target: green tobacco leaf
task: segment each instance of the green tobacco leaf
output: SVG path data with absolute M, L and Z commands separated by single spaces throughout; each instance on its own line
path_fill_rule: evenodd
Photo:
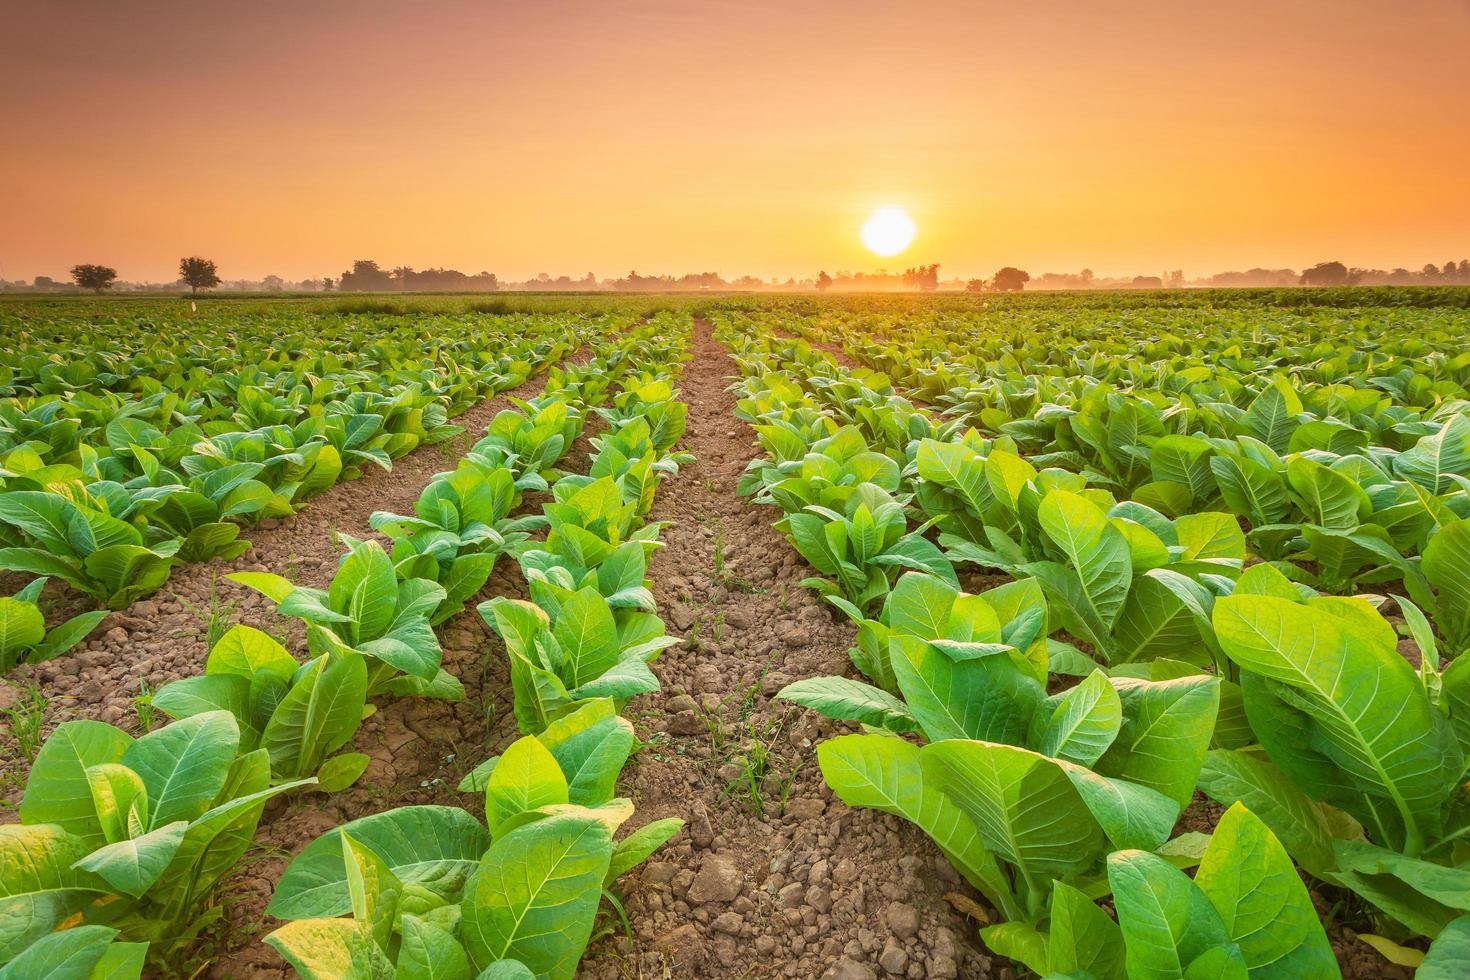
M 650 823 L 633 832 L 616 844 L 604 882 L 604 887 L 611 887 L 617 878 L 638 865 L 683 828 L 684 820 L 677 818 L 665 818 Z
M 1038 711 L 1033 720 L 1029 747 L 1042 754 L 1087 766 L 1094 765 L 1116 738 L 1122 723 L 1122 704 L 1116 691 L 1104 673 L 1097 669 L 1081 683 L 1066 692 L 1050 712 Z
M 37 606 L 32 603 L 20 601 L 9 597 L 0 597 L 0 670 L 18 661 L 21 652 L 42 642 L 46 635 L 44 618 Z
M 1463 975 L 1466 963 L 1470 963 L 1470 915 L 1458 918 L 1445 927 L 1431 945 L 1415 975 L 1416 980 L 1459 980 Z
M 529 967 L 536 975 L 554 980 L 570 980 L 589 939 L 613 849 L 610 828 L 590 811 L 553 815 L 520 827 L 494 842 L 486 852 L 463 899 L 461 934 L 474 966 L 486 966 L 499 959 L 514 958 Z
M 1185 977 L 1194 962 L 1214 950 L 1230 945 L 1230 939 L 1222 920 L 1203 892 L 1182 872 L 1155 855 L 1136 850 L 1115 851 L 1107 860 L 1107 873 L 1126 946 L 1127 975 L 1131 978 Z
M 1287 980 L 1305 976 L 1329 977 L 1337 974 L 1337 963 L 1310 898 L 1287 853 L 1263 823 L 1238 802 L 1228 809 L 1213 833 L 1194 880 L 1217 911 L 1231 941 L 1237 945 L 1253 977 Z
M 1035 881 L 1088 871 L 1106 847 L 1104 836 L 1069 778 L 1057 763 L 1038 754 L 1012 746 L 976 741 L 948 740 L 927 745 L 919 751 L 923 773 L 970 818 L 987 848 L 1021 869 L 1027 880 Z
M 403 915 L 401 919 L 402 929 L 402 941 L 397 960 L 397 977 L 414 980 L 469 980 L 473 976 L 467 955 L 452 933 L 431 922 L 413 915 Z
M 1396 634 L 1365 602 L 1324 598 L 1305 605 L 1268 596 L 1228 596 L 1216 601 L 1214 620 L 1217 636 L 1226 654 L 1246 671 L 1246 707 L 1253 727 L 1273 761 L 1311 795 L 1342 807 L 1367 826 L 1382 819 L 1362 794 L 1384 799 L 1409 836 L 1424 840 L 1437 824 L 1440 806 L 1463 771 L 1465 762 L 1446 719 L 1434 709 L 1413 670 L 1396 650 Z
M 1251 753 L 1233 750 L 1210 750 L 1201 771 L 1199 788 L 1214 800 L 1227 806 L 1238 803 L 1243 804 L 1266 825 L 1296 861 L 1316 877 L 1323 877 L 1333 870 L 1332 831 L 1319 805 L 1293 784 L 1287 775 L 1266 759 Z
M 109 891 L 104 882 L 87 872 L 74 867 L 75 862 L 85 857 L 93 848 L 94 841 L 72 835 L 52 824 L 31 825 L 9 824 L 0 826 L 0 867 L 5 871 L 0 883 L 0 962 L 13 957 Z
M 781 690 L 775 697 L 813 709 L 831 718 L 854 721 L 900 733 L 918 731 L 918 722 L 903 702 L 886 691 L 852 679 L 840 677 L 817 677 L 794 682 Z
M 142 896 L 164 873 L 182 844 L 188 823 L 181 820 L 163 826 L 135 838 L 127 839 L 102 847 L 76 862 L 76 866 L 97 875 L 118 891 L 136 898 Z
M 569 801 L 567 780 L 554 756 L 535 736 L 523 736 L 511 745 L 500 758 L 491 775 L 486 790 L 486 818 L 493 838 L 500 836 L 508 823 L 527 811 L 550 805 L 565 804 Z
M 469 875 L 477 865 L 489 844 L 489 833 L 475 817 L 459 807 L 407 806 L 352 821 L 312 841 L 292 862 L 278 884 L 267 912 L 282 919 L 305 919 L 346 915 L 351 909 L 339 836 L 342 829 L 379 855 L 403 883 L 422 885 L 450 901 L 457 900 Z
M 277 950 L 304 980 L 339 980 L 358 977 L 386 980 L 394 976 L 394 967 L 383 952 L 348 919 L 328 918 L 313 918 L 289 923 L 267 935 L 265 942 Z
M 81 925 L 40 938 L 0 969 L 0 980 L 32 980 L 39 977 L 48 980 L 94 980 L 118 931 L 99 925 Z M 116 980 L 125 980 L 121 975 Z
M 227 575 L 227 579 L 257 591 L 279 605 L 296 587 L 290 580 L 277 574 L 260 572 L 240 572 Z
M 950 859 L 957 870 L 999 908 L 1013 908 L 1009 885 L 969 819 L 922 771 L 919 748 L 900 738 L 887 735 L 843 735 L 818 744 L 818 761 L 827 784 L 848 806 L 872 808 L 899 816 L 919 826 Z
M 281 778 L 297 778 L 314 774 L 328 755 L 346 743 L 356 731 L 361 721 L 367 693 L 367 669 L 363 656 L 350 652 L 324 656 L 308 667 L 276 706 L 262 734 L 260 744 L 270 755 L 273 774 Z
M 1122 609 L 1132 578 L 1131 558 L 1127 542 L 1096 506 L 1081 496 L 1064 491 L 1056 491 L 1046 495 L 1038 511 L 1038 519 L 1043 530 L 1066 557 L 1071 569 L 1076 573 L 1083 601 L 1080 609 L 1086 620 L 1100 625 L 1103 633 L 1109 631 Z
M 1086 975 L 1101 980 L 1125 980 L 1125 950 L 1122 933 L 1111 917 L 1080 891 L 1062 881 L 1053 882 L 1049 944 L 1051 972 L 1066 976 Z
M 1190 801 L 1214 726 L 1219 700 L 1219 681 L 1213 677 L 1193 675 L 1162 681 L 1145 681 L 1127 678 L 1112 678 L 1112 683 L 1120 697 L 1124 721 L 1116 738 L 1094 767 L 1100 774 L 1124 778 L 1152 789 L 1173 800 L 1182 809 Z
M 957 661 L 942 650 L 913 636 L 893 635 L 890 644 L 890 660 L 905 702 L 929 740 L 977 738 L 1014 744 L 1023 743 L 1032 717 L 1044 701 L 1044 692 L 1036 678 L 1004 654 Z
M 207 811 L 224 785 L 229 767 L 236 756 L 239 744 L 238 727 L 234 717 L 224 710 L 191 716 L 144 735 L 127 747 L 119 761 L 139 774 L 148 792 L 150 807 L 150 829 L 162 827 L 177 820 L 191 821 Z
M 71 833 L 101 841 L 101 829 L 98 824 L 86 770 L 91 766 L 119 762 L 134 741 L 131 736 L 109 725 L 88 719 L 62 723 L 42 746 L 31 768 L 20 810 L 21 820 L 27 824 L 54 824 Z

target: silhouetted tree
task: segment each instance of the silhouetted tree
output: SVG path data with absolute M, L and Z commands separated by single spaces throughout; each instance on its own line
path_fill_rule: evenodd
M 1023 291 L 1025 284 L 1031 280 L 1029 273 L 1014 267 L 1004 267 L 995 274 L 992 283 L 992 288 L 997 291 Z
M 285 283 L 281 276 L 274 275 L 267 275 L 263 281 L 263 288 L 267 291 L 280 291 L 284 290 Z
M 1311 286 L 1342 286 L 1350 283 L 1350 277 L 1348 269 L 1340 261 L 1321 262 L 1301 272 L 1300 285 Z
M 973 278 L 967 281 L 966 291 L 972 293 L 983 293 L 986 289 L 986 280 L 979 278 Z
M 82 288 L 92 289 L 96 294 L 100 294 L 105 290 L 111 288 L 117 277 L 116 270 L 102 265 L 94 264 L 81 264 L 74 267 L 71 271 L 72 280 Z
M 323 277 L 321 281 L 321 287 L 323 291 L 332 291 L 334 287 L 334 280 L 330 277 Z
M 1149 276 L 1139 275 L 1134 277 L 1131 284 L 1133 288 L 1146 289 L 1153 289 L 1162 288 L 1163 284 L 1162 278 L 1157 276 Z
M 907 269 L 903 274 L 903 281 L 905 285 L 923 291 L 937 291 L 939 263 L 925 266 L 923 265 Z
M 201 288 L 207 289 L 219 285 L 221 280 L 217 273 L 216 262 L 197 256 L 180 258 L 179 267 L 179 276 L 181 281 L 190 286 L 192 292 L 196 293 Z
M 833 280 L 831 276 L 824 271 L 820 271 L 815 283 L 816 290 L 825 292 L 832 286 Z

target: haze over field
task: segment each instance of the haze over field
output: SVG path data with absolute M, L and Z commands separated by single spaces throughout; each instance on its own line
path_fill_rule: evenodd
M 1094 269 L 1101 275 L 1308 265 L 1323 258 L 1382 268 L 1462 257 L 1470 221 L 1470 130 L 1463 105 L 1470 86 L 1470 6 L 1462 0 L 1409 0 L 1391 5 L 1249 0 L 1237 4 L 743 3 L 279 3 L 226 6 L 177 3 L 16 5 L 0 38 L 7 146 L 0 158 L 0 280 L 64 274 L 77 262 L 107 262 L 127 280 L 172 281 L 180 255 L 210 255 L 229 278 L 332 276 L 362 256 L 525 278 L 536 274 L 716 271 L 770 277 L 939 262 L 945 276 L 991 275 L 997 268 Z M 918 228 L 911 245 L 887 261 L 865 248 L 858 229 L 882 205 L 902 207 Z

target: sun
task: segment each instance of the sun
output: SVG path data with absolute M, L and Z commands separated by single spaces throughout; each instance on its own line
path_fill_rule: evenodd
M 898 254 L 909 246 L 916 234 L 916 226 L 905 210 L 901 207 L 889 205 L 877 208 L 862 227 L 861 236 L 866 247 L 875 254 L 886 257 Z

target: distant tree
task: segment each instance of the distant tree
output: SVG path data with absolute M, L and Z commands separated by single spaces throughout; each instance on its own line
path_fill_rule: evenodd
M 1004 267 L 997 272 L 992 281 L 992 288 L 996 291 L 1023 291 L 1025 284 L 1031 280 L 1029 273 L 1014 267 Z
M 263 288 L 267 291 L 280 291 L 284 290 L 285 284 L 281 276 L 274 275 L 267 275 L 263 281 Z
M 820 271 L 815 283 L 815 288 L 819 291 L 826 292 L 833 284 L 833 280 L 831 276 L 824 271 Z
M 1164 278 L 1165 285 L 1171 288 L 1181 288 L 1184 284 L 1184 274 L 1183 270 L 1172 270 L 1167 273 Z
M 939 265 L 937 263 L 930 265 L 922 265 L 905 270 L 902 276 L 903 283 L 907 286 L 923 291 L 930 292 L 937 290 Z
M 190 286 L 192 293 L 202 288 L 207 289 L 219 285 L 221 280 L 217 273 L 216 262 L 200 257 L 194 256 L 181 259 L 179 263 L 179 276 L 181 281 Z
M 117 277 L 116 270 L 102 265 L 94 264 L 81 264 L 74 267 L 71 271 L 71 276 L 74 282 L 80 287 L 90 289 L 99 295 L 105 290 L 111 288 Z
M 1149 276 L 1139 275 L 1134 277 L 1131 284 L 1133 288 L 1144 289 L 1155 289 L 1162 288 L 1163 284 L 1163 278 L 1156 276 Z
M 980 293 L 985 292 L 987 287 L 986 280 L 979 278 L 973 278 L 967 281 L 966 292 L 973 293 Z
M 1349 272 L 1343 263 L 1337 261 L 1321 262 L 1301 272 L 1299 283 L 1305 286 L 1340 286 L 1349 284 L 1350 278 Z
M 1094 271 L 1089 268 L 1083 268 L 1079 275 L 1083 288 L 1089 288 L 1095 277 Z
M 321 280 L 321 287 L 323 291 L 332 291 L 334 287 L 334 280 L 330 277 L 323 277 Z

